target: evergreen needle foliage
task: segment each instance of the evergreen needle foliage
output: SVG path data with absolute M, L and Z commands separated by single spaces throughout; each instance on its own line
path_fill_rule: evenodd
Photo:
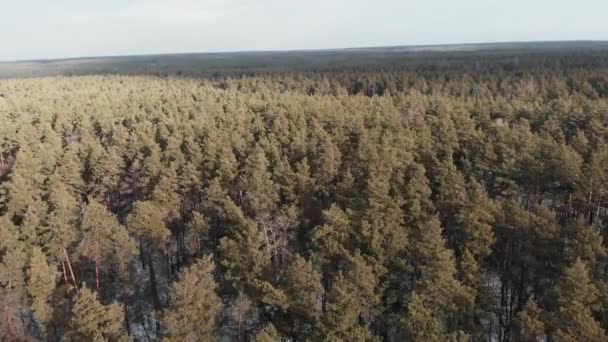
M 604 237 L 608 231 L 608 54 L 599 50 L 530 53 L 500 52 L 480 54 L 446 53 L 427 62 L 411 58 L 408 65 L 371 60 L 362 68 L 268 70 L 238 74 L 233 68 L 214 77 L 90 76 L 0 80 L 0 341 L 489 341 L 605 341 L 608 324 L 608 252 Z

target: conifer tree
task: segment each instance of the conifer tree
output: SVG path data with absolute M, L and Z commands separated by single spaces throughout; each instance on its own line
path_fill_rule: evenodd
M 334 205 L 323 213 L 325 224 L 315 229 L 312 235 L 312 248 L 314 252 L 313 258 L 321 265 L 326 274 L 331 273 L 344 268 L 349 255 L 349 247 L 352 241 L 352 230 L 350 224 L 350 219 L 344 211 Z
M 404 225 L 402 209 L 403 201 L 398 197 L 390 195 L 395 191 L 390 187 L 394 187 L 393 173 L 398 173 L 395 153 L 385 152 L 381 155 L 372 157 L 377 160 L 369 161 L 369 174 L 366 188 L 367 208 L 362 220 L 361 234 L 363 250 L 373 257 L 379 268 L 387 265 L 388 261 L 392 262 L 407 248 L 407 231 Z M 390 147 L 384 147 L 385 151 Z
M 162 250 L 170 235 L 170 231 L 167 228 L 165 222 L 165 211 L 154 202 L 150 201 L 139 201 L 135 203 L 132 211 L 128 218 L 128 225 L 130 232 L 142 240 L 150 247 L 155 250 Z
M 456 272 L 456 268 L 452 251 L 445 247 L 444 241 L 441 235 L 441 228 L 438 220 L 433 218 L 420 227 L 416 227 L 416 241 L 413 252 L 412 250 L 414 267 L 420 271 L 420 278 L 417 287 L 421 296 L 429 306 L 430 310 L 438 310 L 435 312 L 447 312 L 443 310 L 452 310 L 459 304 L 465 303 L 471 299 L 466 293 L 465 289 L 459 281 L 455 278 Z
M 165 220 L 170 222 L 181 215 L 181 199 L 178 192 L 178 178 L 177 173 L 173 165 L 171 167 L 163 168 L 160 173 L 160 177 L 158 183 L 156 184 L 152 193 L 151 200 L 155 205 L 165 213 Z
M 323 318 L 323 334 L 331 341 L 345 340 L 360 341 L 371 341 L 377 338 L 371 330 L 371 323 L 377 313 L 377 307 L 380 297 L 376 292 L 377 280 L 372 268 L 360 254 L 356 253 L 350 258 L 345 272 L 339 272 L 332 280 L 325 306 L 325 314 Z
M 243 198 L 245 211 L 252 216 L 265 212 L 269 212 L 273 209 L 278 198 L 277 188 L 272 179 L 267 159 L 264 150 L 257 144 L 248 158 L 245 164 L 244 174 L 241 180 L 241 186 L 245 193 Z
M 30 247 L 40 244 L 46 249 L 53 250 L 57 256 L 57 251 L 61 248 L 59 244 L 54 243 L 59 239 L 60 243 L 63 238 L 53 231 L 49 231 L 50 238 L 45 234 L 47 231 L 47 223 L 45 219 L 45 215 L 48 211 L 48 204 L 44 201 L 40 199 L 36 199 L 31 201 L 20 220 L 19 229 L 20 238 L 25 242 L 25 246 Z M 72 236 L 67 231 L 66 237 Z
M 101 200 L 104 199 L 117 187 L 120 177 L 125 165 L 121 152 L 115 147 L 105 148 L 97 142 L 93 142 L 89 147 L 88 166 L 88 170 L 85 170 L 88 180 L 88 193 Z
M 555 338 L 560 341 L 604 341 L 606 338 L 606 334 L 600 323 L 595 320 L 591 311 L 591 307 L 597 299 L 598 294 L 597 289 L 591 282 L 587 268 L 583 261 L 577 258 L 573 265 L 566 268 L 557 286 L 558 302 L 559 307 L 555 315 Z
M 81 225 L 81 231 L 82 237 L 77 249 L 79 254 L 93 261 L 95 265 L 96 285 L 99 291 L 100 282 L 100 276 L 102 271 L 109 270 L 111 266 L 115 266 L 122 276 L 126 274 L 127 266 L 133 259 L 137 252 L 135 243 L 128 234 L 126 229 L 120 224 L 115 216 L 105 208 L 106 207 L 93 198 L 89 198 L 89 202 L 83 211 L 83 215 Z
M 202 214 L 198 212 L 193 212 L 192 217 L 188 223 L 187 222 L 187 227 L 185 239 L 185 244 L 187 249 L 189 253 L 194 254 L 201 252 L 206 243 L 210 242 L 209 231 L 210 233 L 210 226 L 207 218 Z
M 310 161 L 314 161 L 313 165 L 313 175 L 319 185 L 323 186 L 324 191 L 330 190 L 328 187 L 337 175 L 341 161 L 341 153 L 339 149 L 332 140 L 330 135 L 323 129 L 319 127 L 314 130 L 316 137 L 315 145 L 312 146 L 315 158 Z
M 536 303 L 536 302 L 530 299 L 522 311 L 518 313 L 515 320 L 515 324 L 518 330 L 517 337 L 518 340 L 529 342 L 535 342 L 539 340 L 540 336 L 544 335 L 546 326 L 545 323 L 544 312 Z
M 140 245 L 140 252 L 142 263 L 148 267 L 149 277 L 149 282 L 152 298 L 153 305 L 156 310 L 161 309 L 161 302 L 158 287 L 157 273 L 155 263 L 155 256 L 164 250 L 170 236 L 170 232 L 167 228 L 165 222 L 166 212 L 160 208 L 153 201 L 139 201 L 134 204 L 134 207 L 127 219 L 129 232 L 139 239 Z
M 185 269 L 177 282 L 172 285 L 170 304 L 163 314 L 163 323 L 166 332 L 163 340 L 172 341 L 213 341 L 216 334 L 218 316 L 222 306 L 221 301 L 216 293 L 217 285 L 212 277 L 215 267 L 209 255 Z
M 56 259 L 60 259 L 63 255 L 63 249 L 69 246 L 78 239 L 79 232 L 77 228 L 80 212 L 80 205 L 79 200 L 76 195 L 69 191 L 69 187 L 60 180 L 49 183 L 49 195 L 48 202 L 50 206 L 48 215 L 46 219 L 46 225 L 40 224 L 37 230 L 38 243 L 42 246 L 45 252 Z
M 95 292 L 84 287 L 80 289 L 72 310 L 72 316 L 70 325 L 70 329 L 67 335 L 70 339 L 77 340 L 96 341 L 129 341 L 123 329 L 123 310 L 122 305 L 115 303 L 108 305 L 104 305 L 100 303 Z
M 331 290 L 328 295 L 326 310 L 323 322 L 323 335 L 327 341 L 371 341 L 375 339 L 370 329 L 369 324 L 360 324 L 359 321 L 364 309 L 361 305 L 361 299 L 357 295 L 357 285 L 351 280 L 339 275 L 334 281 Z
M 490 248 L 494 241 L 493 225 L 494 221 L 494 214 L 496 210 L 494 203 L 489 197 L 481 185 L 476 182 L 472 184 L 467 203 L 456 215 L 456 219 L 457 223 L 460 227 L 460 238 L 457 238 L 455 245 L 461 252 L 465 247 L 479 261 L 491 253 Z
M 403 337 L 408 341 L 446 341 L 446 335 L 441 324 L 431 310 L 427 309 L 422 299 L 417 293 L 413 293 L 410 298 L 407 307 L 407 314 L 401 321 Z
M 313 267 L 312 263 L 300 256 L 296 255 L 286 271 L 283 282 L 281 287 L 285 289 L 285 293 L 288 299 L 287 313 L 290 318 L 290 335 L 303 339 L 310 338 L 318 328 L 318 324 L 321 313 L 321 302 L 323 291 L 321 280 L 321 276 Z
M 17 247 L 6 250 L 2 257 L 0 264 L 0 305 L 4 309 L 0 311 L 0 339 L 9 341 L 16 340 L 24 340 L 27 336 L 25 328 L 25 321 L 22 312 L 23 307 L 22 300 L 24 293 L 25 276 L 23 270 L 27 262 L 27 256 L 18 246 Z
M 280 342 L 281 340 L 280 336 L 277 330 L 272 323 L 270 323 L 260 331 L 258 332 L 254 338 L 254 342 Z
M 75 146 L 73 147 L 69 147 L 63 154 L 60 160 L 58 160 L 57 167 L 54 174 L 49 178 L 53 179 L 56 176 L 62 182 L 67 185 L 70 191 L 74 194 L 82 194 L 84 190 L 84 182 L 82 178 L 83 168 L 83 164 L 78 155 L 79 149 Z
M 27 287 L 31 302 L 30 306 L 43 331 L 45 330 L 45 325 L 51 320 L 53 307 L 52 308 L 51 298 L 56 285 L 56 271 L 51 267 L 48 264 L 45 256 L 39 248 L 35 247 L 31 253 L 29 265 Z

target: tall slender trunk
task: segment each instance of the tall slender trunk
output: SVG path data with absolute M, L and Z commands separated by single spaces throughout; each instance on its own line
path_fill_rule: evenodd
M 77 284 L 71 264 L 67 252 L 65 248 L 63 248 L 64 257 L 65 257 L 68 268 L 70 272 L 71 277 L 73 282 L 74 287 L 77 288 Z
M 588 197 L 587 204 L 587 208 L 588 214 L 587 212 L 588 220 L 588 224 L 591 225 L 593 224 L 593 215 L 591 207 L 592 203 L 593 191 L 593 180 L 591 180 L 591 185 Z
M 68 277 L 65 264 L 65 261 L 61 261 L 62 269 L 62 273 L 66 287 L 69 284 Z
M 148 256 L 148 263 L 150 279 L 150 287 L 152 294 L 153 306 L 155 310 L 159 310 L 161 307 L 160 300 L 158 292 L 156 276 L 155 271 L 153 257 L 151 252 Z
M 99 257 L 100 256 L 96 255 L 95 264 L 95 269 L 96 285 L 96 289 L 99 294 L 100 291 L 100 286 L 99 267 Z
M 98 233 L 96 230 L 95 255 L 95 267 L 96 287 L 97 293 L 99 294 L 100 290 L 100 286 L 99 267 L 99 258 L 100 260 L 99 253 L 99 242 Z
M 129 318 L 128 309 L 126 302 L 124 306 L 123 304 L 124 312 L 124 319 L 127 332 L 128 336 L 131 336 L 130 322 Z
M 596 210 L 595 221 L 595 225 L 598 226 L 599 224 L 599 220 L 601 204 L 601 202 L 598 198 L 597 208 Z
M 142 240 L 140 238 L 139 245 L 139 253 L 141 265 L 143 270 L 147 269 L 146 268 L 146 263 L 144 249 Z

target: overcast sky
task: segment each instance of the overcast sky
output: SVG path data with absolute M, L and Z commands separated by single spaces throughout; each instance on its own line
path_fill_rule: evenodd
M 608 40 L 608 0 L 0 0 L 0 60 L 11 60 L 110 55 L 248 50 L 281 50 L 477 42 L 553 40 Z

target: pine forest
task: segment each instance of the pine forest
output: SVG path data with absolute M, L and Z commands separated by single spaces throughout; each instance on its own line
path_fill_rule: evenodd
M 251 67 L 204 70 L 167 70 L 161 74 L 132 71 L 71 74 L 0 79 L 0 341 L 457 341 L 608 341 L 608 175 L 608 51 L 453 53 L 377 61 L 362 59 L 355 65 L 299 64 L 297 57 L 276 68 L 266 59 Z

